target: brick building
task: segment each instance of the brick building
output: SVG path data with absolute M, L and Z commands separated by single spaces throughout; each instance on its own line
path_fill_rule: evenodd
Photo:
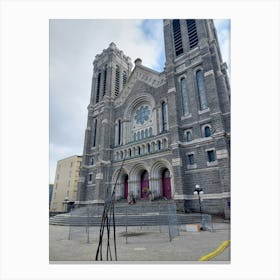
M 166 62 L 164 71 L 160 73 L 144 66 L 139 58 L 135 60 L 135 65 L 133 69 L 131 61 L 113 42 L 100 54 L 95 56 L 90 103 L 88 107 L 88 120 L 85 135 L 83 158 L 78 186 L 78 204 L 88 204 L 103 203 L 106 191 L 112 189 L 120 172 L 116 188 L 116 199 L 126 198 L 129 191 L 133 192 L 137 199 L 147 199 L 147 189 L 153 193 L 154 198 L 174 199 L 179 209 L 187 212 L 199 210 L 198 199 L 193 193 L 196 184 L 203 188 L 203 212 L 229 216 L 230 194 L 230 87 L 225 64 L 222 60 L 216 32 L 213 20 L 176 19 L 163 21 Z M 123 168 L 120 170 L 124 158 Z

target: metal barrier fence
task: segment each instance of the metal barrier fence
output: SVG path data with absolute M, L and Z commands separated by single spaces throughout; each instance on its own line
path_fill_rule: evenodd
M 175 236 L 179 235 L 179 227 L 176 212 L 176 204 L 163 204 L 139 205 L 115 206 L 115 210 L 116 226 L 119 227 L 121 226 L 125 228 L 125 234 L 126 242 L 128 242 L 128 228 L 142 232 L 150 227 L 157 227 L 161 233 L 167 233 L 170 242 Z M 88 206 L 83 208 L 71 210 L 68 214 L 68 218 L 69 230 L 68 239 L 74 239 L 85 240 L 88 244 L 93 238 L 94 231 L 98 235 L 101 218 L 104 207 Z

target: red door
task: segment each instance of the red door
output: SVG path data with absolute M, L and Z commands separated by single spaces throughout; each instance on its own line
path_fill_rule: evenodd
M 165 169 L 162 175 L 162 183 L 163 193 L 163 197 L 170 199 L 171 197 L 171 186 L 170 173 L 168 169 Z
M 124 181 L 124 198 L 127 199 L 128 193 L 128 177 L 126 174 Z
M 141 176 L 141 198 L 147 199 L 149 196 L 148 192 L 149 188 L 149 183 L 148 172 L 146 171 L 144 171 Z

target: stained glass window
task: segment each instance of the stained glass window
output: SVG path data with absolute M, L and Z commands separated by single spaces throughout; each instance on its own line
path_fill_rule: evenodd
M 180 87 L 182 100 L 183 114 L 183 115 L 187 115 L 189 112 L 188 98 L 187 93 L 187 89 L 186 80 L 183 76 L 183 78 L 181 78 L 180 83 Z
M 150 111 L 148 107 L 149 106 L 141 106 L 136 112 L 135 119 L 137 124 L 144 124 L 144 122 L 148 120 L 150 115 Z
M 207 102 L 206 93 L 205 87 L 203 74 L 201 70 L 199 70 L 198 72 L 197 70 L 196 76 L 197 84 L 199 99 L 200 110 L 203 110 L 207 108 L 208 106 Z

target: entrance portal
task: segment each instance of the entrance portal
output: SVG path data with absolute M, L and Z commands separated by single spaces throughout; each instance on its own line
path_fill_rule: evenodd
M 149 188 L 149 183 L 148 172 L 146 171 L 144 171 L 141 176 L 141 198 L 147 199 L 149 196 L 148 192 Z
M 162 187 L 163 197 L 166 197 L 164 198 L 170 199 L 171 197 L 171 186 L 170 173 L 168 169 L 165 169 L 162 174 Z

